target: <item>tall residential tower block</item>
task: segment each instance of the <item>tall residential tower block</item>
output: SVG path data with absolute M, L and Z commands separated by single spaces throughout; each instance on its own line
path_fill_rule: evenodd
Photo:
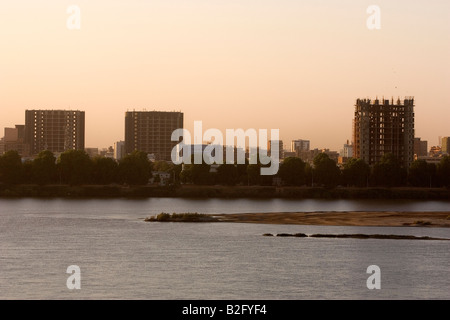
M 400 160 L 407 169 L 414 160 L 414 98 L 409 97 L 401 101 L 399 98 L 394 104 L 394 100 L 384 100 L 357 99 L 355 109 L 353 127 L 354 157 L 362 159 L 371 166 L 380 161 L 384 154 L 390 153 Z
M 31 155 L 35 155 L 44 150 L 48 150 L 54 153 L 58 153 L 70 150 L 84 150 L 85 146 L 85 112 L 77 110 L 26 110 L 25 115 L 25 143 L 29 144 L 30 151 Z
M 154 155 L 156 160 L 163 160 L 170 161 L 172 149 L 178 144 L 178 141 L 171 141 L 171 137 L 174 130 L 179 129 L 183 129 L 183 113 L 179 112 L 145 111 L 129 111 L 125 113 L 125 153 L 128 154 L 134 151 L 141 151 Z

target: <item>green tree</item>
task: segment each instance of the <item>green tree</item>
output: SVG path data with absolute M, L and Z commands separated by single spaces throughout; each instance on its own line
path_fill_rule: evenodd
M 61 154 L 58 160 L 58 165 L 60 172 L 61 181 L 70 185 L 78 185 L 85 184 L 90 182 L 92 170 L 92 162 L 90 158 L 86 152 L 82 150 L 68 150 Z
M 324 185 L 328 187 L 333 187 L 339 184 L 341 174 L 340 170 L 337 166 L 336 162 L 329 158 L 329 156 L 325 153 L 320 153 L 314 158 L 313 163 L 314 164 L 313 175 L 314 184 Z
M 427 163 L 427 170 L 429 181 L 429 187 L 437 187 L 438 183 L 437 174 L 437 168 L 436 164 L 432 163 Z
M 343 175 L 343 179 L 346 185 L 360 187 L 368 186 L 367 185 L 370 174 L 370 168 L 368 164 L 362 159 L 351 158 L 344 166 Z
M 441 159 L 441 160 L 438 166 L 438 174 L 441 185 L 442 185 L 446 187 L 450 187 L 450 156 L 446 156 Z
M 182 183 L 193 183 L 192 178 L 192 171 L 193 165 L 191 164 L 184 164 L 182 165 L 182 169 L 180 172 L 179 176 Z
M 171 181 L 175 184 L 179 184 L 180 182 L 180 174 L 182 170 L 182 165 L 180 164 L 177 165 L 173 164 L 169 167 L 171 168 L 167 171 L 171 174 Z
M 181 171 L 180 176 L 181 181 L 185 183 L 192 183 L 198 185 L 205 185 L 214 183 L 214 177 L 210 170 L 211 166 L 206 163 L 202 157 L 202 163 L 198 164 L 194 163 L 195 159 L 194 155 L 191 155 L 191 164 L 184 164 L 183 170 Z
M 253 185 L 260 185 L 261 183 L 261 178 L 260 171 L 261 165 L 259 164 L 250 164 L 247 166 L 247 170 L 248 184 Z
M 119 173 L 120 181 L 132 185 L 143 185 L 148 184 L 149 179 L 151 176 L 152 167 L 150 162 L 145 152 L 138 151 L 134 151 L 134 152 L 124 157 L 119 163 Z
M 20 179 L 21 183 L 27 184 L 28 183 L 33 183 L 32 176 L 33 161 L 29 160 L 26 160 L 26 161 L 22 163 L 22 178 Z
M 57 176 L 56 158 L 51 151 L 46 150 L 39 153 L 37 157 L 33 160 L 32 165 L 32 181 L 39 185 L 45 185 L 55 181 Z
M 305 184 L 306 180 L 305 169 L 305 163 L 300 158 L 296 157 L 287 157 L 280 166 L 278 174 L 279 176 L 285 184 L 290 185 L 300 186 Z
M 312 186 L 313 184 L 313 169 L 311 165 L 307 162 L 305 164 L 305 177 L 306 185 L 308 186 Z
M 393 187 L 400 186 L 405 184 L 406 176 L 406 169 L 402 167 L 402 165 L 398 159 L 391 153 L 387 153 L 381 158 L 380 162 L 376 163 L 374 166 L 372 174 L 372 180 L 375 185 L 380 186 Z
M 173 163 L 168 163 L 167 161 L 163 161 L 162 160 L 158 161 L 155 161 L 152 165 L 152 166 L 153 171 L 156 171 L 169 172 L 173 166 Z
M 0 157 L 0 181 L 7 184 L 19 184 L 22 182 L 23 174 L 23 168 L 21 158 L 17 151 L 8 151 L 1 156 Z
M 93 158 L 92 181 L 93 183 L 98 184 L 104 185 L 113 183 L 117 181 L 118 163 L 114 159 L 105 157 L 98 156 L 98 157 Z
M 408 181 L 412 186 L 419 187 L 426 187 L 430 185 L 430 170 L 428 165 L 426 161 L 424 160 L 415 160 L 411 165 L 409 169 L 408 176 Z
M 245 185 L 247 185 L 249 184 L 248 177 L 247 169 L 248 165 L 248 161 L 246 158 L 246 163 L 244 164 L 237 164 L 236 168 L 237 170 L 238 179 L 238 183 Z
M 210 173 L 210 165 L 206 164 L 207 163 L 203 163 L 201 164 L 195 164 L 191 165 L 192 171 L 192 182 L 195 184 L 200 185 L 211 184 L 213 179 L 212 180 L 212 176 Z
M 217 171 L 217 175 L 218 181 L 220 184 L 229 185 L 235 185 L 238 183 L 239 179 L 239 174 L 237 166 L 233 164 L 223 164 L 218 167 Z

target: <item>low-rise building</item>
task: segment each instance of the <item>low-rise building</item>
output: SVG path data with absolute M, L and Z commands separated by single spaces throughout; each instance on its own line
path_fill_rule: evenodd
M 123 141 L 118 141 L 114 143 L 114 159 L 118 161 L 120 161 L 125 155 L 125 142 Z
M 29 144 L 25 143 L 24 139 L 25 133 L 25 125 L 16 125 L 15 128 L 4 128 L 3 149 L 3 153 L 9 151 L 16 151 L 23 157 L 28 157 L 30 154 L 30 149 Z
M 424 157 L 428 155 L 428 142 L 426 141 L 422 141 L 421 138 L 414 138 L 414 154 L 418 157 Z
M 442 144 L 442 153 L 447 154 L 447 155 L 450 154 L 450 137 L 443 137 L 441 142 Z

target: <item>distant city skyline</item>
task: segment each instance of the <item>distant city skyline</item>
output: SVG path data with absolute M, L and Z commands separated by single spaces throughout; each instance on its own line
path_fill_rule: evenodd
M 288 147 L 292 140 L 305 139 L 311 141 L 311 148 L 326 148 L 339 151 L 346 142 L 352 139 L 352 120 L 356 98 L 415 98 L 415 136 L 427 141 L 429 148 L 438 144 L 438 137 L 449 136 L 450 102 L 450 64 L 448 60 L 450 53 L 450 2 L 437 0 L 429 4 L 424 1 L 321 1 L 190 1 L 94 1 L 79 0 L 75 3 L 81 9 L 81 26 L 79 30 L 68 30 L 66 26 L 68 1 L 22 1 L 0 2 L 0 48 L 3 58 L 0 62 L 0 129 L 24 123 L 23 115 L 25 109 L 50 109 L 83 110 L 86 114 L 86 147 L 106 148 L 125 138 L 124 115 L 126 111 L 180 111 L 184 113 L 184 128 L 193 130 L 194 121 L 201 120 L 206 128 L 280 129 L 280 139 Z M 377 4 L 381 10 L 381 30 L 368 30 L 366 25 L 368 5 Z

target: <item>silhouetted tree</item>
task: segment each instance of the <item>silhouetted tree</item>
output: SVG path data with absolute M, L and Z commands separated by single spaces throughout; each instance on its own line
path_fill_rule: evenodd
M 22 176 L 20 180 L 20 182 L 24 184 L 33 183 L 32 179 L 33 161 L 29 160 L 26 160 L 26 161 L 22 163 Z
M 173 163 L 168 171 L 171 175 L 171 182 L 173 182 L 175 184 L 179 184 L 180 182 L 180 174 L 182 170 L 182 165 L 180 164 L 176 165 L 174 164 Z
M 240 183 L 244 185 L 248 185 L 249 184 L 248 177 L 247 169 L 248 165 L 248 161 L 246 158 L 246 163 L 244 164 L 237 164 L 236 168 L 237 170 L 238 179 L 238 183 Z
M 308 186 L 312 186 L 313 184 L 313 169 L 311 165 L 307 162 L 305 164 L 305 177 L 306 185 Z
M 143 185 L 147 184 L 151 175 L 151 171 L 152 169 L 151 164 L 145 152 L 135 151 L 129 155 L 125 156 L 119 163 L 119 175 L 121 182 L 123 182 L 132 185 Z
M 343 180 L 345 184 L 351 186 L 362 187 L 367 186 L 370 173 L 370 168 L 368 164 L 362 159 L 351 158 L 344 166 L 343 175 Z
M 153 162 L 152 166 L 152 170 L 154 171 L 158 171 L 167 172 L 173 167 L 173 163 L 169 163 L 166 161 L 159 160 L 161 161 L 157 161 Z
M 247 166 L 248 184 L 253 185 L 259 185 L 261 184 L 261 180 L 260 171 L 261 165 L 259 164 L 250 164 Z
M 436 164 L 432 163 L 427 163 L 427 169 L 430 185 L 429 183 L 430 188 L 433 187 L 437 187 L 439 182 L 437 176 L 437 168 Z
M 336 162 L 329 158 L 329 156 L 325 153 L 320 153 L 314 158 L 313 163 L 314 164 L 313 175 L 314 184 L 320 184 L 324 185 L 328 187 L 334 187 L 339 183 L 341 174 L 340 169 L 337 167 Z
M 193 164 L 191 165 L 192 173 L 192 181 L 194 184 L 201 185 L 208 184 L 212 183 L 212 178 L 210 174 L 210 165 L 207 164 L 203 162 L 202 164 Z
M 425 187 L 430 185 L 430 179 L 431 179 L 429 170 L 427 162 L 424 160 L 415 160 L 411 165 L 409 169 L 408 176 L 408 181 L 412 186 L 419 187 Z
M 92 183 L 99 184 L 110 184 L 117 181 L 118 163 L 113 159 L 99 156 L 92 159 L 93 164 L 92 175 Z
M 81 150 L 68 150 L 61 154 L 58 160 L 58 167 L 60 171 L 61 181 L 70 185 L 78 185 L 85 184 L 90 182 L 92 169 L 92 162 L 88 155 L 85 151 Z
M 192 164 L 183 164 L 182 166 L 182 170 L 179 175 L 181 183 L 193 183 L 192 176 Z
M 264 162 L 269 162 L 268 164 L 262 164 L 258 154 L 256 161 L 256 163 L 246 165 L 245 170 L 247 179 L 247 183 L 245 184 L 254 185 L 272 185 L 273 181 L 273 176 L 271 175 L 262 175 L 261 172 L 261 168 L 268 167 L 270 167 L 271 163 L 270 164 L 270 158 L 266 157 L 265 156 Z M 243 166 L 240 170 L 244 171 L 244 167 Z M 255 161 L 255 159 L 251 160 Z
M 306 181 L 305 178 L 305 163 L 300 158 L 296 157 L 287 157 L 280 166 L 278 174 L 279 176 L 286 185 L 292 185 L 299 186 L 304 185 Z
M 39 185 L 43 185 L 51 183 L 55 181 L 57 176 L 56 158 L 51 151 L 46 150 L 39 153 L 37 157 L 33 160 L 32 165 L 32 172 L 31 174 L 33 182 Z
M 442 185 L 446 187 L 450 187 L 450 156 L 446 156 L 441 159 L 441 160 L 438 166 L 438 174 L 441 185 Z
M 21 184 L 23 177 L 23 168 L 21 158 L 17 151 L 8 151 L 1 156 L 0 157 L 0 181 L 7 184 Z
M 406 178 L 406 169 L 402 167 L 402 165 L 398 159 L 391 153 L 387 153 L 381 158 L 380 162 L 376 163 L 374 166 L 371 180 L 375 185 L 380 186 L 392 187 L 404 185 Z
M 218 167 L 217 172 L 217 177 L 218 181 L 220 184 L 229 185 L 235 185 L 238 183 L 239 179 L 238 167 L 233 164 L 223 164 Z

